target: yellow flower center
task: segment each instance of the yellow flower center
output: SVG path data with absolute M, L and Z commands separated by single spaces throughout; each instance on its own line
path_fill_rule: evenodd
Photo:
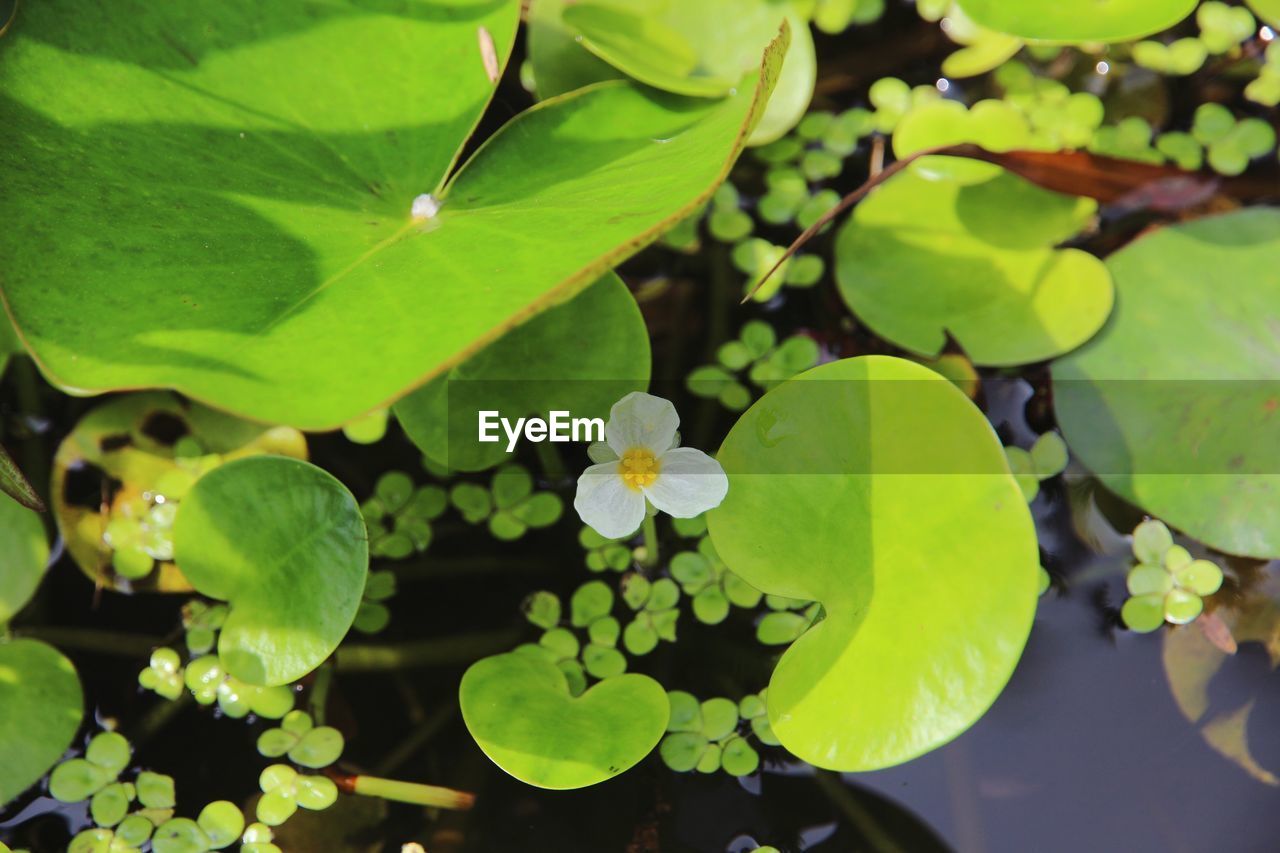
M 650 450 L 643 448 L 636 448 L 627 451 L 622 455 L 619 465 L 619 473 L 626 485 L 630 488 L 638 491 L 653 484 L 658 477 L 660 468 L 658 460 Z

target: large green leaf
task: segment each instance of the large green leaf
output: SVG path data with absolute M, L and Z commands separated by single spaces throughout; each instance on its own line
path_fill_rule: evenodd
M 770 594 L 821 602 L 826 616 L 785 651 L 768 686 L 768 713 L 774 732 L 788 750 L 814 765 L 842 771 L 871 770 L 907 761 L 955 737 L 985 713 L 1010 677 L 1027 637 L 1036 607 L 1038 552 L 1033 523 L 997 437 L 979 410 L 952 384 L 923 366 L 890 357 L 863 357 L 820 366 L 772 390 L 746 412 L 730 432 L 717 456 L 731 479 L 725 503 L 707 515 L 712 539 L 724 563 L 751 585 Z
M 1053 365 L 1055 408 L 1066 439 L 1074 454 L 1114 491 L 1150 513 L 1224 552 L 1260 557 L 1280 557 L 1280 311 L 1280 211 L 1257 208 L 1164 228 L 1139 239 L 1107 259 L 1117 290 L 1117 308 L 1103 331 L 1090 344 Z
M 356 501 L 341 483 L 314 465 L 285 457 L 255 456 L 228 463 L 203 476 L 183 500 L 174 525 L 175 561 L 200 593 L 229 602 L 232 609 L 220 633 L 218 652 L 229 673 L 251 684 L 276 685 L 293 681 L 314 669 L 334 651 L 351 626 L 361 600 L 367 574 L 367 533 Z
M 573 789 L 597 784 L 624 772 L 651 752 L 661 738 L 668 722 L 669 705 L 665 689 L 649 676 L 628 673 L 603 680 L 578 697 L 571 696 L 563 672 L 547 660 L 519 653 L 509 653 L 482 659 L 467 670 L 460 685 L 459 699 L 465 724 L 485 754 L 506 772 L 528 784 L 551 789 Z
M 640 0 L 575 0 L 535 0 L 531 14 L 530 53 L 535 84 L 541 97 L 569 90 L 593 79 L 610 79 L 622 74 L 665 91 L 700 97 L 724 97 L 738 90 L 743 72 L 753 67 L 762 48 L 776 35 L 780 23 L 786 19 L 793 39 L 771 101 L 749 142 L 759 145 L 779 138 L 797 124 L 811 101 L 816 80 L 815 49 L 807 21 L 792 9 L 790 0 Z M 604 61 L 592 63 L 584 54 Z
M 0 769 L 0 808 L 38 780 L 61 757 L 72 741 L 83 716 L 83 698 L 79 680 L 73 665 L 54 648 L 37 640 L 20 639 L 7 642 L 0 641 Z
M 1113 293 L 1108 271 L 1100 261 L 1081 250 L 1052 248 L 1081 229 L 1096 209 L 1094 201 L 1052 193 L 1000 169 L 995 176 L 965 185 L 952 178 L 929 179 L 937 163 L 955 158 L 933 157 L 888 180 L 861 203 L 836 237 L 836 279 L 845 302 L 873 331 L 900 346 L 927 357 L 937 357 L 951 334 L 976 365 L 1018 365 L 1051 358 L 1081 345 L 1101 328 L 1111 308 Z
M 1064 43 L 1115 42 L 1132 40 L 1172 27 L 1190 14 L 1199 0 L 957 0 L 964 12 L 982 27 L 1031 40 Z
M 785 38 L 774 43 L 762 71 L 746 75 L 735 97 L 695 103 L 621 82 L 540 103 L 505 126 L 446 186 L 444 176 L 492 91 L 479 46 L 489 34 L 501 60 L 510 52 L 519 2 L 337 1 L 325 4 L 222 2 L 179 7 L 131 1 L 96 11 L 66 0 L 26 5 L 0 47 L 0 163 L 7 179 L 0 206 L 4 293 L 16 324 L 47 374 L 61 386 L 90 392 L 122 387 L 167 386 L 239 414 L 309 428 L 329 428 L 389 401 L 453 365 L 536 313 L 583 288 L 703 202 L 731 166 L 767 97 L 785 49 Z M 443 205 L 435 216 L 411 217 L 412 200 L 431 191 Z
M 607 418 L 611 405 L 629 392 L 647 389 L 651 367 L 648 332 L 636 302 L 616 273 L 610 273 L 566 303 L 550 309 L 516 329 L 465 362 L 399 401 L 394 412 L 411 439 L 432 459 L 455 470 L 481 470 L 507 458 L 506 437 L 496 444 L 477 441 L 478 413 L 482 410 L 496 411 L 511 419 L 562 410 L 577 418 Z
M 49 550 L 45 529 L 40 516 L 11 500 L 0 498 L 0 551 L 4 563 L 0 568 L 0 627 L 8 622 L 31 598 L 44 574 L 49 556 Z

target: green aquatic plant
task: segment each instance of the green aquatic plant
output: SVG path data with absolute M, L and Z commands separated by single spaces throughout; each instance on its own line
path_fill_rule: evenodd
M 1125 601 L 1121 613 L 1124 622 L 1132 630 L 1144 633 L 1154 631 L 1165 623 L 1180 625 L 1193 621 L 1203 610 L 1203 598 L 1217 592 L 1223 581 L 1223 572 L 1217 564 L 1209 560 L 1193 558 L 1186 548 L 1174 544 L 1172 534 L 1162 522 L 1150 519 L 1141 523 L 1133 532 L 1133 554 L 1138 562 L 1127 572 L 1126 585 L 1131 597 Z

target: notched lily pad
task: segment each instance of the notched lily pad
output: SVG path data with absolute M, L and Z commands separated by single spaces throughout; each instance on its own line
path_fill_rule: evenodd
M 0 167 L 8 182 L 0 201 L 0 253 L 5 259 L 4 295 L 20 330 L 51 381 L 84 392 L 159 386 L 265 422 L 324 430 L 358 418 L 454 366 L 532 316 L 584 288 L 700 206 L 724 178 L 763 110 L 787 45 L 779 38 L 724 100 L 695 102 L 618 81 L 544 102 L 513 119 L 446 182 L 446 177 L 494 91 L 477 36 L 487 31 L 500 65 L 512 51 L 521 3 L 334 0 L 321 4 L 220 1 L 194 16 L 186 9 L 131 0 L 92 14 L 70 0 L 24 5 L 0 55 Z
M 552 662 L 529 655 L 510 653 L 486 658 L 472 665 L 462 679 L 459 696 L 463 717 L 469 731 L 486 755 L 506 772 L 528 784 L 548 789 L 573 789 L 597 784 L 620 774 L 648 755 L 657 745 L 666 729 L 670 710 L 666 692 L 653 678 L 638 674 L 622 674 L 602 680 L 577 697 L 571 696 L 563 673 Z
M 767 690 L 768 717 L 778 741 L 795 755 L 818 766 L 843 771 L 871 770 L 905 762 L 954 738 L 985 713 L 1010 677 L 1030 630 L 1037 599 L 1038 551 L 1034 525 L 998 440 L 982 413 L 956 387 L 925 367 L 894 357 L 863 357 L 820 366 L 772 390 L 745 413 L 729 434 L 717 456 L 731 479 L 727 500 L 707 516 L 716 551 L 733 571 L 768 594 L 820 602 L 826 615 L 792 644 L 779 661 Z
M 184 500 L 172 531 L 177 561 L 197 591 L 232 605 L 219 637 L 218 653 L 226 669 L 237 678 L 254 685 L 280 685 L 298 679 L 319 665 L 334 651 L 352 625 L 362 597 L 368 566 L 367 533 L 356 500 L 338 480 L 310 463 L 276 456 L 258 456 L 227 463 L 199 480 Z
M 949 178 L 929 179 L 954 158 L 932 157 L 885 182 L 860 204 L 838 235 L 836 245 L 836 279 L 845 302 L 876 334 L 929 359 L 940 355 L 950 333 L 974 364 L 997 366 L 1019 365 L 1052 358 L 1078 347 L 1098 331 L 1111 310 L 1114 291 L 1104 263 L 1082 250 L 1053 248 L 1082 229 L 1097 208 L 1093 201 L 1046 191 L 1006 171 L 967 186 Z
M 82 570 L 96 583 L 121 591 L 186 592 L 192 587 L 173 563 L 173 520 L 184 496 L 202 475 L 227 461 L 260 454 L 276 454 L 305 459 L 307 444 L 303 434 L 289 427 L 270 428 L 240 420 L 165 393 L 141 393 L 108 401 L 85 416 L 57 449 L 52 479 L 52 502 L 54 515 L 68 550 Z
M 36 640 L 19 639 L 0 643 L 0 769 L 0 808 L 41 778 L 61 757 L 70 744 L 80 724 L 83 713 L 83 695 L 76 671 L 70 662 L 51 646 Z
M 1256 208 L 1163 228 L 1136 240 L 1107 259 L 1117 290 L 1117 308 L 1102 332 L 1085 347 L 1052 365 L 1055 407 L 1067 446 L 1108 488 L 1155 516 L 1220 551 L 1260 558 L 1280 557 L 1280 340 L 1276 320 L 1280 312 L 1280 211 Z

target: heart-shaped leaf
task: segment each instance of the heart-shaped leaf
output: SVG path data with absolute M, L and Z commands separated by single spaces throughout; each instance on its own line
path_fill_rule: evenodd
M 731 479 L 726 501 L 707 516 L 716 551 L 736 574 L 766 593 L 820 602 L 826 615 L 790 646 L 777 665 L 767 690 L 768 715 L 775 735 L 790 752 L 815 765 L 841 771 L 872 770 L 909 760 L 954 738 L 984 714 L 1010 677 L 1030 630 L 1037 599 L 1038 550 L 1033 522 L 996 436 L 980 411 L 952 384 L 925 367 L 894 357 L 863 357 L 823 365 L 773 389 L 747 411 L 730 432 L 717 456 Z
M 964 12 L 978 24 L 989 29 L 1031 40 L 1059 43 L 1119 42 L 1132 40 L 1172 27 L 1186 17 L 1196 8 L 1197 0 L 1015 0 L 957 0 Z
M 20 639 L 0 643 L 0 769 L 0 808 L 43 776 L 48 769 L 59 760 L 70 744 L 81 722 L 83 711 L 83 697 L 78 677 L 72 664 L 53 647 L 35 640 Z
M 948 180 L 928 180 L 914 165 L 881 185 L 858 207 L 836 237 L 836 276 L 844 301 L 873 331 L 902 347 L 932 359 L 943 350 L 949 333 L 976 365 L 1018 365 L 1052 358 L 1083 344 L 1102 326 L 1111 308 L 1113 296 L 1109 273 L 1103 263 L 1081 250 L 1052 248 L 1077 232 L 1097 209 L 1093 201 L 1045 191 L 1007 172 L 969 186 Z
M 510 53 L 521 3 L 335 0 L 321 5 L 230 0 L 191 10 L 133 0 L 93 13 L 68 0 L 23 6 L 0 54 L 0 160 L 7 187 L 0 199 L 0 253 L 5 259 L 4 294 L 17 326 L 51 380 L 82 391 L 161 385 L 259 420 L 327 429 L 383 405 L 461 361 L 528 318 L 585 287 L 701 204 L 728 171 L 762 109 L 786 48 L 783 38 L 770 48 L 762 71 L 747 74 L 732 98 L 695 102 L 616 82 L 543 103 L 514 119 L 446 183 L 445 177 L 493 91 L 480 45 L 491 43 L 500 62 Z
M 43 577 L 49 557 L 49 548 L 43 523 L 41 517 L 13 501 L 0 498 L 0 554 L 4 555 L 4 563 L 0 573 L 0 626 L 6 625 L 31 598 Z
M 229 459 L 266 453 L 306 458 L 306 437 L 290 427 L 266 428 L 181 399 L 169 393 L 151 392 L 118 397 L 98 406 L 80 420 L 56 451 L 52 483 L 53 513 L 70 554 L 93 582 L 121 591 L 189 592 L 192 586 L 172 562 L 172 526 L 174 514 L 189 488 L 201 475 Z
M 723 97 L 737 91 L 743 73 L 754 65 L 762 48 L 776 35 L 784 18 L 791 31 L 791 43 L 773 96 L 749 143 L 763 144 L 781 137 L 798 123 L 812 99 L 816 78 L 816 57 L 812 36 L 806 20 L 780 0 L 701 0 L 697 2 L 646 2 L 607 0 L 536 0 L 532 14 L 541 31 L 530 30 L 530 53 L 535 83 L 541 97 L 566 91 L 594 80 L 613 79 L 621 74 L 666 91 L 698 97 Z M 599 61 L 591 63 L 579 54 L 594 55 Z
M 349 630 L 361 600 L 367 573 L 367 533 L 357 503 L 348 490 L 328 473 L 308 463 L 284 457 L 258 456 L 227 463 L 201 478 L 183 500 L 174 525 L 175 560 L 199 592 L 231 603 L 231 611 L 220 632 L 218 653 L 228 672 L 254 685 L 283 685 L 310 672 L 330 655 Z
M 1055 407 L 1068 446 L 1110 489 L 1155 516 L 1222 551 L 1261 558 L 1280 556 L 1280 383 L 1280 332 L 1280 211 L 1257 208 L 1160 229 L 1130 244 L 1107 259 L 1117 290 L 1117 308 L 1102 332 L 1087 346 L 1052 365 Z
M 499 411 L 503 417 L 546 416 L 551 409 L 570 412 L 574 418 L 607 418 L 611 405 L 629 392 L 649 387 L 650 351 L 647 329 L 633 297 L 617 275 L 611 272 L 570 301 L 550 309 L 522 325 L 459 366 L 402 399 L 393 410 L 410 438 L 432 459 L 454 470 L 472 471 L 489 467 L 507 458 L 505 433 L 494 444 L 477 441 L 478 412 Z
M 563 672 L 547 660 L 529 655 L 509 653 L 483 659 L 472 665 L 462 679 L 459 696 L 463 718 L 471 734 L 488 757 L 509 774 L 529 784 L 548 789 L 573 789 L 597 784 L 624 772 L 651 752 L 664 734 L 670 710 L 666 692 L 653 678 L 638 674 L 623 674 L 600 681 L 578 697 L 571 697 Z

